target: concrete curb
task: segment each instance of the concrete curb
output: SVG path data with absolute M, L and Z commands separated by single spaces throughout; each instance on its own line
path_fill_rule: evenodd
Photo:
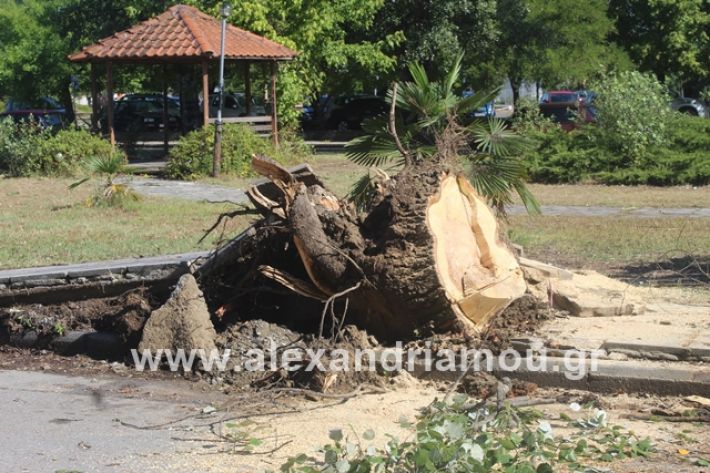
M 168 286 L 188 270 L 189 264 L 198 259 L 207 257 L 210 253 L 205 251 L 173 255 L 139 258 L 132 258 L 67 265 L 17 269 L 0 271 L 0 306 L 29 302 L 36 303 L 59 303 L 71 300 L 81 300 L 99 297 L 113 297 L 133 288 L 149 285 Z
M 663 395 L 698 395 L 710 398 L 710 370 L 704 366 L 678 363 L 602 360 L 596 360 L 596 370 L 591 370 L 590 360 L 584 360 L 584 375 L 579 379 L 570 379 L 569 375 L 575 373 L 566 367 L 564 358 L 548 357 L 543 364 L 536 361 L 534 370 L 529 369 L 524 360 L 520 367 L 512 371 L 502 370 L 494 361 L 492 372 L 497 375 L 534 383 L 541 387 L 555 387 L 605 393 L 624 392 L 639 392 Z M 460 369 L 448 371 L 426 371 L 424 363 L 415 363 L 415 369 L 411 374 L 420 379 L 452 382 L 463 373 Z

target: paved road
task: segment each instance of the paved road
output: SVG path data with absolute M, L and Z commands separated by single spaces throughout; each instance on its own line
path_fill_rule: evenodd
M 210 403 L 210 397 L 220 396 L 218 392 L 198 392 L 178 381 L 141 380 L 115 376 L 98 378 L 78 377 L 27 371 L 0 371 L 0 444 L 3 450 L 0 471 L 18 473 L 77 471 L 84 473 L 145 472 L 193 472 L 206 470 L 194 468 L 188 453 L 193 444 L 175 439 L 187 436 L 206 436 L 206 432 L 196 426 L 205 424 L 211 418 L 201 414 L 201 410 Z M 143 430 L 124 426 L 117 420 L 141 426 L 160 424 L 193 415 L 188 425 L 176 423 L 174 428 Z
M 130 180 L 130 185 L 139 193 L 150 196 L 175 197 L 198 201 L 217 202 L 229 202 L 241 204 L 248 203 L 248 199 L 241 189 L 211 184 L 192 182 L 167 180 L 150 178 L 135 177 Z M 543 215 L 552 216 L 576 216 L 599 217 L 621 216 L 636 218 L 651 218 L 674 217 L 697 218 L 710 218 L 710 208 L 654 208 L 650 207 L 630 208 L 624 208 L 597 206 L 582 206 L 542 205 Z M 527 210 L 521 205 L 511 205 L 508 212 L 513 215 L 525 214 Z
M 133 189 L 138 193 L 149 196 L 168 197 L 175 197 L 198 201 L 219 202 L 248 203 L 248 199 L 242 190 L 230 187 L 211 184 L 198 183 L 194 182 L 148 178 L 133 177 L 128 181 Z

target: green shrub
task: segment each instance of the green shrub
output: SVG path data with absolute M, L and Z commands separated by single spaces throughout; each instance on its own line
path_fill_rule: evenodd
M 226 124 L 224 128 L 222 140 L 222 154 L 221 173 L 244 177 L 252 174 L 251 165 L 251 155 L 256 154 L 262 154 L 285 163 L 293 162 L 311 153 L 303 142 L 287 132 L 281 134 L 281 147 L 277 150 L 269 138 L 262 137 L 255 133 L 248 124 Z M 167 169 L 168 176 L 177 179 L 189 179 L 210 174 L 212 169 L 214 142 L 214 126 L 204 129 L 200 129 L 185 135 L 171 151 Z
M 633 71 L 609 75 L 593 86 L 598 94 L 595 101 L 597 125 L 602 132 L 595 135 L 599 140 L 599 147 L 606 148 L 622 157 L 626 165 L 642 166 L 650 148 L 668 145 L 668 124 L 671 114 L 669 107 L 669 98 L 665 91 L 665 87 L 652 76 Z
M 89 159 L 105 157 L 111 155 L 113 149 L 110 143 L 85 131 L 72 129 L 62 130 L 55 134 L 39 128 L 34 124 L 27 122 L 16 124 L 9 119 L 0 123 L 0 172 L 6 173 L 11 176 L 25 176 L 36 175 L 55 176 L 59 175 L 64 176 L 74 175 L 79 171 L 83 163 Z
M 689 153 L 666 149 L 661 149 L 652 155 L 653 164 L 645 167 L 637 167 L 604 171 L 596 173 L 589 176 L 596 182 L 612 185 L 654 185 L 658 186 L 679 185 L 710 185 L 710 153 Z
M 24 122 L 16 125 L 9 117 L 0 123 L 0 172 L 13 176 L 25 176 L 41 173 L 42 169 L 48 167 L 42 163 L 42 143 L 51 137 L 49 133 L 40 129 L 33 124 Z
M 586 126 L 569 133 L 563 132 L 558 128 L 545 131 L 527 131 L 526 136 L 535 144 L 524 156 L 529 176 L 534 182 L 553 183 L 573 183 L 586 180 L 612 185 L 710 185 L 710 120 L 676 114 L 668 121 L 668 142 L 666 146 L 654 147 L 646 150 L 638 163 L 628 159 L 627 155 L 600 145 L 604 138 L 604 130 L 593 125 Z
M 535 144 L 524 154 L 524 159 L 530 179 L 536 182 L 555 183 L 576 183 L 585 178 L 587 174 L 599 164 L 600 156 L 600 150 L 596 149 L 588 136 L 582 131 L 567 133 L 557 126 L 545 132 L 529 132 L 525 135 Z
M 710 157 L 710 120 L 691 116 L 679 113 L 675 113 L 669 123 L 669 135 L 671 148 L 681 151 L 692 152 L 704 152 Z
M 538 101 L 528 98 L 520 98 L 515 106 L 514 116 L 512 121 L 513 127 L 517 133 L 523 133 L 550 130 L 556 127 L 555 123 L 548 117 L 546 117 L 541 113 Z
M 58 132 L 43 143 L 43 155 L 46 161 L 52 163 L 52 167 L 47 169 L 47 174 L 60 174 L 73 175 L 90 160 L 99 159 L 107 159 L 117 153 L 125 160 L 123 153 L 113 147 L 109 141 L 83 130 L 67 129 Z

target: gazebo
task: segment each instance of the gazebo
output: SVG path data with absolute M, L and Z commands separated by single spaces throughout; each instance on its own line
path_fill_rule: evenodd
M 108 135 L 112 144 L 117 142 L 114 127 L 113 78 L 114 64 L 166 65 L 170 64 L 191 65 L 202 65 L 202 121 L 204 127 L 210 123 L 209 110 L 209 63 L 219 60 L 221 48 L 221 25 L 219 20 L 193 7 L 185 5 L 175 5 L 162 14 L 85 47 L 80 51 L 69 56 L 69 60 L 76 63 L 91 63 L 91 70 L 92 128 L 97 129 L 99 109 L 97 78 L 97 64 L 104 64 L 106 69 L 106 82 Z M 271 132 L 273 140 L 278 143 L 276 86 L 278 62 L 292 60 L 298 54 L 283 45 L 228 24 L 225 41 L 225 61 L 241 61 L 244 65 L 245 93 L 247 116 L 230 118 L 227 122 L 261 123 L 261 128 L 266 123 Z M 250 117 L 251 95 L 251 64 L 259 62 L 270 65 L 270 86 L 271 114 L 266 117 Z M 167 151 L 168 145 L 168 113 L 167 84 L 164 79 L 163 92 L 163 114 L 164 144 Z

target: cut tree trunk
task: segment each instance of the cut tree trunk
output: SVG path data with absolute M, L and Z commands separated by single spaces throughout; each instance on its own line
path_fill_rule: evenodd
M 433 332 L 482 330 L 492 318 L 525 292 L 526 286 L 517 260 L 500 236 L 498 224 L 493 213 L 467 180 L 440 163 L 408 167 L 392 178 L 378 184 L 378 191 L 365 217 L 358 215 L 351 203 L 339 199 L 319 184 L 307 185 L 276 163 L 266 158 L 254 157 L 254 169 L 271 180 L 279 191 L 266 197 L 256 188 L 247 193 L 265 218 L 253 227 L 249 236 L 242 236 L 229 250 L 221 251 L 219 262 L 209 262 L 198 276 L 210 303 L 219 313 L 241 318 L 270 318 L 259 313 L 271 302 L 274 317 L 290 317 L 295 322 L 309 319 L 322 330 L 325 321 L 333 333 L 343 317 L 383 339 L 410 339 Z

